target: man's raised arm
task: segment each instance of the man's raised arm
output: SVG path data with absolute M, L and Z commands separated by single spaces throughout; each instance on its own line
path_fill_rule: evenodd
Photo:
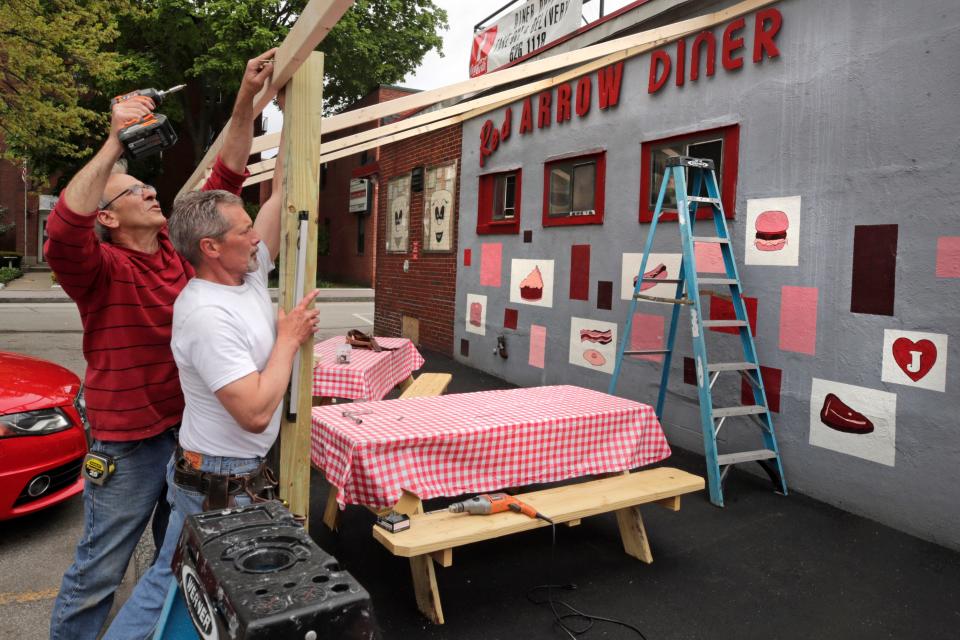
M 150 113 L 155 107 L 153 101 L 143 96 L 138 96 L 132 99 L 117 103 L 112 109 L 110 133 L 105 143 L 93 158 L 71 179 L 62 195 L 66 205 L 71 211 L 83 216 L 92 216 L 97 213 L 98 207 L 113 166 L 123 154 L 123 148 L 118 137 L 118 132 L 126 122 L 137 119 Z
M 243 76 L 220 154 L 221 161 L 231 170 L 242 175 L 245 171 L 253 139 L 253 122 L 260 113 L 254 113 L 253 102 L 255 97 L 265 85 L 274 70 L 273 59 L 277 49 L 273 48 L 248 61 Z

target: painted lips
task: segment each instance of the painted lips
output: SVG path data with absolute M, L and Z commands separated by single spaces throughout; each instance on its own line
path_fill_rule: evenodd
M 789 220 L 786 214 L 782 211 L 771 210 L 762 212 L 755 220 L 756 235 L 755 240 L 755 246 L 757 250 L 766 252 L 782 250 L 787 244 L 787 230 L 789 226 Z

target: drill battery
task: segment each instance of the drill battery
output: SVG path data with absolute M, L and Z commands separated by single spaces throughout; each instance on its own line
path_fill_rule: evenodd
M 178 139 L 177 134 L 168 120 L 163 114 L 151 113 L 146 116 L 125 123 L 119 132 L 118 137 L 124 149 L 124 154 L 128 159 L 137 160 L 160 152 L 174 145 Z M 111 107 L 119 103 L 138 97 L 145 97 L 153 101 L 154 107 L 158 107 L 169 94 L 182 90 L 186 85 L 181 84 L 164 91 L 158 91 L 152 88 L 136 90 L 111 99 Z
M 140 159 L 160 152 L 174 145 L 179 137 L 164 114 L 151 114 L 125 127 L 117 134 L 124 149 L 125 156 L 132 160 Z

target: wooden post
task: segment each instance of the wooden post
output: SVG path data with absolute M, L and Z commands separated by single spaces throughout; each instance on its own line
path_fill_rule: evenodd
M 315 288 L 317 261 L 317 235 L 319 192 L 319 166 L 323 86 L 323 54 L 314 52 L 300 67 L 287 85 L 283 134 L 286 144 L 284 163 L 283 199 L 280 260 L 280 306 L 288 312 L 307 293 Z M 280 432 L 280 494 L 289 502 L 291 511 L 307 517 L 306 526 L 309 522 L 311 408 L 312 402 L 313 341 L 309 340 L 300 350 L 297 405 L 295 422 L 289 420 L 290 407 L 286 406 Z M 305 243 L 306 259 L 305 275 L 301 292 L 295 289 L 298 252 L 298 242 Z M 306 212 L 309 230 L 306 237 L 299 237 L 300 217 Z

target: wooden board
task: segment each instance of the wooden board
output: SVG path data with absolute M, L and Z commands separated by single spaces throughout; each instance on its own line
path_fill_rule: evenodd
M 284 190 L 281 213 L 280 288 L 280 307 L 289 311 L 300 297 L 314 289 L 316 284 L 317 234 L 319 196 L 319 163 L 323 85 L 323 54 L 313 53 L 297 72 L 287 88 L 286 109 L 288 116 L 284 121 L 284 137 L 286 144 L 284 163 Z M 295 422 L 287 420 L 288 409 L 284 414 L 280 434 L 280 496 L 289 501 L 291 511 L 309 518 L 311 409 L 312 403 L 313 340 L 300 347 L 298 399 Z M 298 242 L 305 243 L 306 263 L 303 290 L 298 293 L 295 288 Z M 309 220 L 307 237 L 299 238 L 299 212 L 306 212 Z
M 429 397 L 442 395 L 446 390 L 452 380 L 452 374 L 446 373 L 424 373 L 417 377 L 414 382 L 404 389 L 400 397 L 402 398 L 417 397 Z
M 283 87 L 339 20 L 345 11 L 353 4 L 354 0 L 311 0 L 303 10 L 276 53 L 271 82 L 260 91 L 254 99 L 254 113 L 259 114 L 269 104 L 275 92 L 271 86 Z M 229 121 L 209 148 L 203 158 L 177 195 L 199 187 L 205 171 L 212 165 L 224 142 L 224 132 L 228 127 Z
M 524 494 L 516 496 L 556 522 L 560 523 L 667 499 L 683 494 L 703 490 L 705 486 L 704 478 L 673 468 L 662 467 Z M 489 539 L 546 526 L 546 522 L 510 512 L 506 512 L 488 516 L 472 516 L 461 513 L 439 511 L 411 517 L 411 528 L 398 533 L 390 533 L 379 527 L 373 526 L 373 535 L 393 554 L 405 557 L 413 557 Z M 634 527 L 632 522 L 620 526 Z

